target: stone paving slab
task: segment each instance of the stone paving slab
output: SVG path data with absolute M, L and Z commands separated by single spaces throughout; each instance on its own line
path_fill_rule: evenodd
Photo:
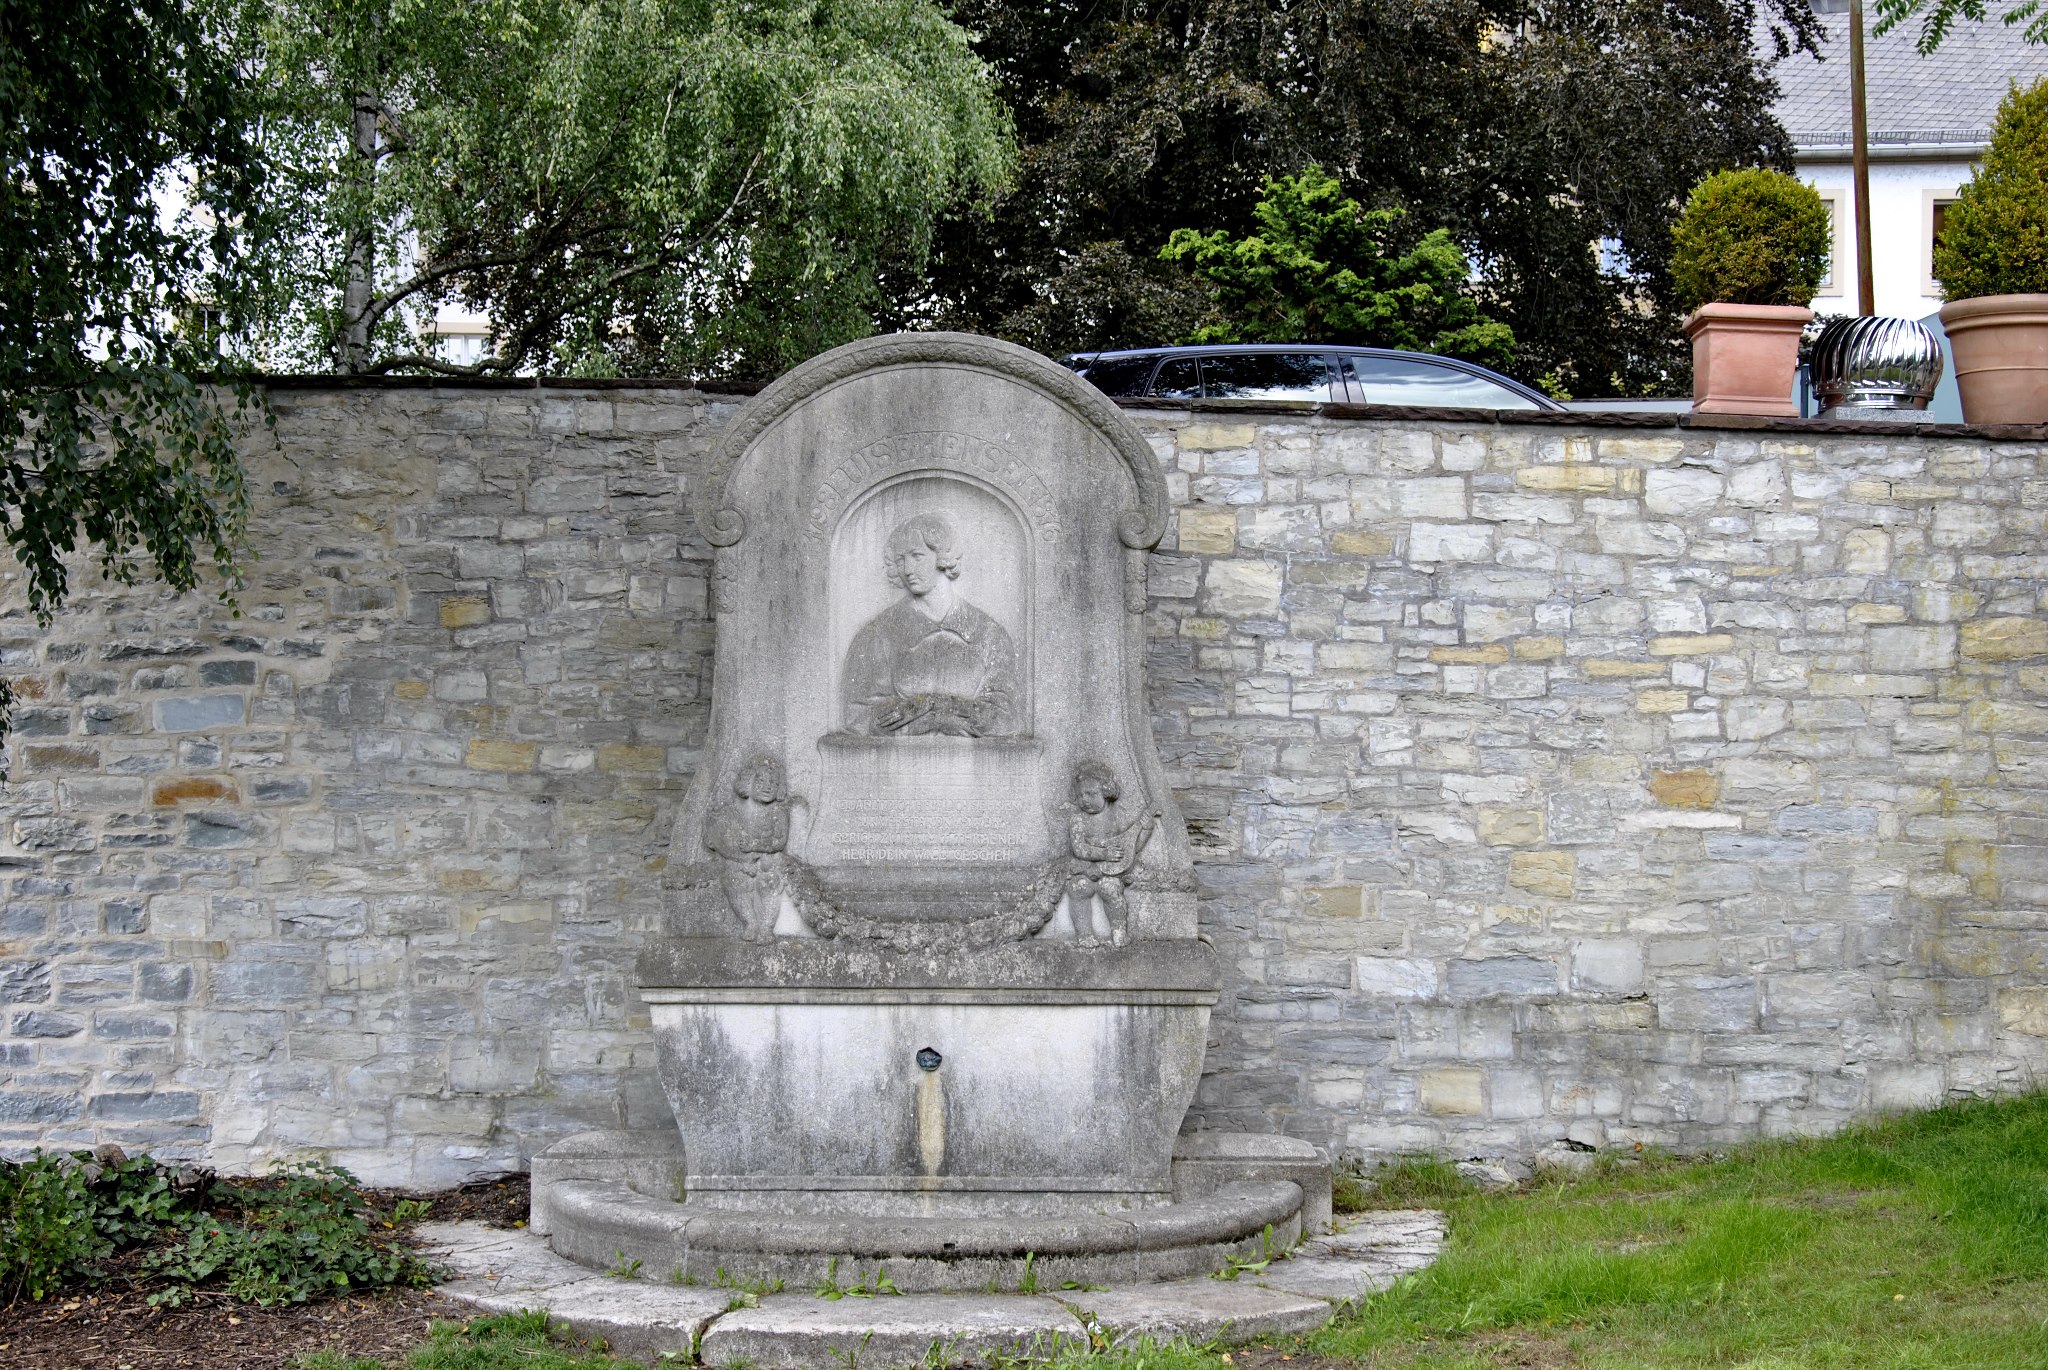
M 695 1355 L 707 1365 L 778 1370 L 846 1370 L 849 1355 L 860 1370 L 923 1366 L 935 1346 L 952 1365 L 1045 1355 L 1090 1344 L 1089 1320 L 1119 1343 L 1138 1338 L 1232 1343 L 1314 1330 L 1352 1302 L 1430 1264 L 1441 1248 L 1445 1232 L 1442 1214 L 1418 1210 L 1342 1216 L 1335 1232 L 1305 1241 L 1292 1255 L 1232 1280 L 1199 1279 L 1098 1290 L 1062 1290 L 1039 1294 L 926 1294 L 827 1301 L 801 1290 L 769 1295 L 744 1308 L 730 1291 L 598 1275 L 553 1253 L 541 1236 L 469 1223 L 421 1224 L 413 1233 L 429 1255 L 457 1276 L 439 1292 L 487 1313 L 543 1309 L 583 1338 L 599 1337 L 629 1356 Z
M 1240 1281 L 1226 1282 L 1208 1278 L 1100 1291 L 1060 1291 L 1053 1296 L 1073 1310 L 1093 1317 L 1116 1344 L 1143 1337 L 1161 1342 L 1182 1339 L 1199 1344 L 1213 1342 L 1235 1345 L 1265 1337 L 1312 1331 L 1333 1317 L 1332 1306 L 1323 1299 L 1298 1296 Z
M 482 1294 L 544 1289 L 589 1279 L 592 1271 L 550 1251 L 543 1239 L 527 1231 L 490 1228 L 478 1223 L 458 1222 L 450 1223 L 422 1223 L 412 1229 L 413 1237 L 430 1259 L 454 1272 L 465 1291 L 472 1287 Z M 462 1298 L 453 1285 L 443 1285 L 443 1291 Z
M 1286 1260 L 1272 1262 L 1263 1272 L 1243 1276 L 1264 1288 L 1327 1300 L 1343 1308 L 1431 1264 L 1441 1249 L 1445 1235 L 1444 1215 L 1428 1210 L 1393 1210 L 1354 1215 L 1339 1219 L 1335 1233 L 1307 1240 Z
M 730 1308 L 726 1291 L 674 1286 L 639 1280 L 586 1275 L 585 1279 L 545 1290 L 498 1293 L 470 1300 L 480 1310 L 491 1313 L 509 1313 L 544 1305 L 552 1320 L 565 1323 L 578 1338 L 602 1340 L 617 1354 L 650 1358 L 666 1353 L 687 1361 L 708 1327 Z
M 763 1299 L 759 1307 L 733 1312 L 715 1322 L 705 1334 L 699 1356 L 710 1366 L 752 1365 L 787 1370 L 845 1370 L 850 1364 L 862 1367 L 983 1364 L 999 1358 L 1048 1357 L 1088 1342 L 1084 1326 L 1061 1302 L 1045 1296 L 920 1294 L 829 1302 L 787 1294 Z

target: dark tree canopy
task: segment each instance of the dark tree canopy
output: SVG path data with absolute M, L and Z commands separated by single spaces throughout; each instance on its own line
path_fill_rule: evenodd
M 240 547 L 245 501 L 229 427 L 251 391 L 202 388 L 194 378 L 224 365 L 214 340 L 237 329 L 244 296 L 238 266 L 259 221 L 257 161 L 245 134 L 241 86 L 216 12 L 206 0 L 0 0 L 0 533 L 25 572 L 27 607 L 46 624 L 69 592 L 66 556 L 89 544 L 106 575 L 131 582 L 148 566 L 175 590 L 193 589 L 208 563 L 230 572 Z
M 1791 47 L 1811 44 L 1814 20 L 1802 0 L 1042 0 L 964 0 L 955 11 L 995 70 L 1017 119 L 1021 161 L 1018 183 L 989 219 L 959 218 L 946 227 L 930 278 L 908 293 L 903 317 L 984 329 L 1051 351 L 1156 343 L 1184 334 L 1208 303 L 1194 282 L 1152 260 L 1176 227 L 1248 232 L 1264 179 L 1320 163 L 1369 208 L 1404 207 L 1416 232 L 1445 228 L 1478 264 L 1487 313 L 1513 328 L 1520 376 L 1550 376 L 1578 395 L 1676 387 L 1685 366 L 1667 269 L 1671 218 L 1690 185 L 1723 166 L 1789 166 L 1789 144 L 1769 112 L 1775 89 L 1753 37 Z
M 919 270 L 935 217 L 950 203 L 992 192 L 1007 172 L 1008 125 L 965 35 L 932 0 L 501 0 L 483 4 L 366 0 L 243 0 L 242 30 L 266 100 L 267 152 L 293 193 L 279 197 L 292 231 L 279 237 L 272 349 L 299 365 L 352 371 L 770 374 L 871 329 L 884 270 Z M 481 361 L 459 364 L 433 350 L 433 309 L 454 300 L 489 312 L 495 332 Z

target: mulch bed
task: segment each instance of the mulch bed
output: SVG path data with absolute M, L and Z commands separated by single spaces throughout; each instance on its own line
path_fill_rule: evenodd
M 433 1205 L 423 1221 L 480 1221 L 490 1226 L 504 1228 L 523 1227 L 528 1217 L 529 1201 L 529 1184 L 527 1175 L 512 1174 L 474 1181 L 459 1188 L 429 1193 L 369 1190 L 363 1192 L 372 1208 L 389 1211 L 400 1198 L 425 1199 Z
M 469 1310 L 424 1290 L 394 1289 L 323 1299 L 294 1307 L 263 1308 L 202 1290 L 184 1309 L 151 1308 L 145 1287 L 124 1287 L 118 1280 L 97 1291 L 63 1294 L 38 1304 L 22 1301 L 0 1310 L 0 1366 L 12 1370 L 288 1370 L 302 1354 L 325 1348 L 394 1365 L 426 1336 L 431 1321 L 462 1319 Z M 430 1194 L 366 1190 L 370 1206 L 387 1212 L 400 1197 L 425 1199 L 432 1203 L 426 1221 L 478 1221 L 498 1227 L 524 1226 L 529 1190 L 525 1176 L 506 1176 Z

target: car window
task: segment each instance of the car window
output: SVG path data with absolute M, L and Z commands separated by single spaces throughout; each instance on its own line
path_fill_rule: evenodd
M 1145 394 L 1145 385 L 1157 358 L 1152 356 L 1103 359 L 1085 363 L 1079 368 L 1083 377 L 1106 395 L 1117 396 L 1137 396 Z
M 1343 362 L 1348 376 L 1360 385 L 1366 402 L 1376 404 L 1530 410 L 1540 409 L 1537 403 L 1494 380 L 1453 367 L 1426 361 L 1401 358 L 1346 355 Z
M 1171 357 L 1161 363 L 1151 389 L 1151 395 L 1172 398 L 1201 398 L 1201 389 L 1195 357 Z
M 1326 357 L 1318 353 L 1228 353 L 1203 355 L 1203 394 L 1210 399 L 1283 399 L 1325 402 L 1331 399 L 1329 370 Z

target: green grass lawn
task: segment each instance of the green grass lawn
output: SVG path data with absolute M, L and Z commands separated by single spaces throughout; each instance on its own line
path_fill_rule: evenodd
M 1765 1143 L 1713 1162 L 1648 1162 L 1584 1178 L 1539 1183 L 1520 1193 L 1450 1200 L 1452 1239 L 1438 1264 L 1307 1341 L 1311 1354 L 1380 1366 L 1746 1367 L 1750 1370 L 1834 1367 L 2048 1367 L 2048 1095 L 1991 1104 L 1968 1104 L 1888 1121 L 1826 1140 Z
M 1898 1118 L 1826 1140 L 1765 1143 L 1714 1161 L 1610 1163 L 1584 1178 L 1549 1177 L 1514 1193 L 1480 1195 L 1446 1182 L 1449 1167 L 1406 1166 L 1394 1175 L 1388 1199 L 1435 1202 L 1451 1213 L 1451 1240 L 1440 1262 L 1310 1338 L 1231 1352 L 1155 1347 L 1067 1363 L 1068 1370 L 1273 1370 L 1315 1370 L 1330 1363 L 1423 1370 L 1457 1367 L 1742 1367 L 1746 1369 L 2048 1367 L 2048 1094 Z M 545 1335 L 530 1321 L 519 1329 L 484 1323 L 481 1336 L 444 1331 L 442 1344 L 417 1353 L 408 1370 L 583 1369 L 613 1362 L 541 1358 Z

